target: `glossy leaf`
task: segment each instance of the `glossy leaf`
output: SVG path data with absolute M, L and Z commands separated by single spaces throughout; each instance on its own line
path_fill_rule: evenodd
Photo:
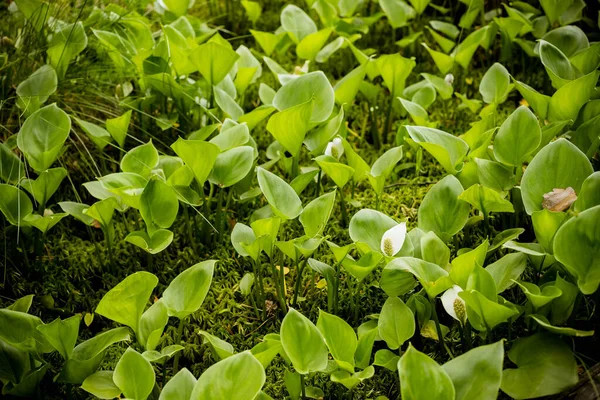
M 212 260 L 208 260 L 194 265 L 181 273 L 171 282 L 163 294 L 162 300 L 169 310 L 169 315 L 182 319 L 200 308 L 210 287 L 216 261 Z
M 262 168 L 258 168 L 257 171 L 259 185 L 262 191 L 273 210 L 277 215 L 284 219 L 295 219 L 302 211 L 302 207 L 300 199 L 292 187 L 287 184 L 284 180 L 272 173 Z
M 521 192 L 525 209 L 530 216 L 534 211 L 542 210 L 543 195 L 557 188 L 561 189 L 572 188 L 578 193 L 585 179 L 593 173 L 593 169 L 587 157 L 574 145 L 565 139 L 560 139 L 544 147 L 534 158 L 525 171 L 521 184 Z
M 313 323 L 307 318 L 291 307 L 283 320 L 280 331 L 281 341 L 283 348 L 290 359 L 296 371 L 303 374 L 320 371 L 326 368 L 327 364 L 328 353 L 325 341 L 321 333 Z
M 151 294 L 158 282 L 158 278 L 154 275 L 148 272 L 141 271 L 131 274 L 104 295 L 96 308 L 95 313 L 101 315 L 114 321 L 130 327 L 137 333 L 139 329 L 139 321 Z
M 49 168 L 54 162 L 62 150 L 62 147 L 69 134 L 71 126 L 71 122 L 69 116 L 54 104 L 52 104 L 40 109 L 27 118 L 21 129 L 17 138 L 18 147 L 22 151 L 32 168 L 37 171 L 43 171 Z
M 414 316 L 411 310 L 402 300 L 397 297 L 389 297 L 382 307 L 378 322 L 379 333 L 382 339 L 387 343 L 388 347 L 394 350 L 402 346 L 406 340 L 410 339 L 415 334 L 415 321 Z
M 427 399 L 451 400 L 455 398 L 455 389 L 452 381 L 450 377 L 443 368 L 425 354 L 418 351 L 410 344 L 408 349 L 399 360 L 398 365 L 398 370 L 400 381 L 402 399 L 408 400 Z

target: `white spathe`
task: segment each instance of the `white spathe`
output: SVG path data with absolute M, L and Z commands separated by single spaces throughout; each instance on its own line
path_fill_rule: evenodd
M 464 325 L 467 319 L 466 310 L 466 305 L 464 301 L 458 295 L 463 289 L 457 285 L 452 285 L 454 286 L 445 291 L 441 298 L 442 304 L 446 312 L 455 319 Z
M 386 231 L 382 237 L 381 243 L 380 247 L 383 254 L 387 256 L 392 257 L 398 253 L 401 249 L 405 241 L 407 232 L 406 223 L 402 222 Z
M 344 153 L 344 149 L 342 141 L 342 139 L 338 137 L 337 137 L 332 140 L 332 141 L 328 143 L 326 149 L 324 153 L 326 155 L 331 156 L 339 160 L 340 158 Z

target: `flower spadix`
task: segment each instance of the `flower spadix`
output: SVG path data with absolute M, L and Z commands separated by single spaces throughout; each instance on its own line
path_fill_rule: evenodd
M 326 155 L 331 156 L 339 160 L 340 158 L 344 153 L 344 149 L 341 137 L 337 137 L 328 143 L 324 153 Z
M 458 293 L 462 291 L 462 288 L 457 285 L 452 285 L 454 286 L 445 291 L 441 298 L 442 304 L 446 312 L 455 319 L 463 325 L 467 322 L 466 306 L 465 302 L 459 297 Z
M 407 232 L 406 223 L 402 222 L 386 231 L 382 237 L 381 242 L 380 248 L 382 253 L 387 256 L 392 257 L 398 253 L 401 249 L 405 241 Z

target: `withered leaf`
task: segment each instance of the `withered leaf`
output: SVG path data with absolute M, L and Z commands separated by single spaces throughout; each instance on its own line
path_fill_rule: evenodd
M 577 195 L 572 187 L 565 188 L 567 189 L 554 188 L 552 192 L 547 193 L 543 195 L 544 199 L 542 203 L 543 208 L 555 212 L 560 212 L 565 210 L 569 208 L 577 199 Z

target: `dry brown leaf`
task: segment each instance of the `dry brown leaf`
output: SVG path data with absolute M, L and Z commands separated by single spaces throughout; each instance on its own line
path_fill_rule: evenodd
M 572 187 L 565 188 L 567 189 L 554 188 L 552 192 L 547 193 L 543 195 L 544 199 L 542 203 L 543 208 L 555 212 L 560 212 L 565 210 L 569 208 L 577 199 L 577 195 Z

